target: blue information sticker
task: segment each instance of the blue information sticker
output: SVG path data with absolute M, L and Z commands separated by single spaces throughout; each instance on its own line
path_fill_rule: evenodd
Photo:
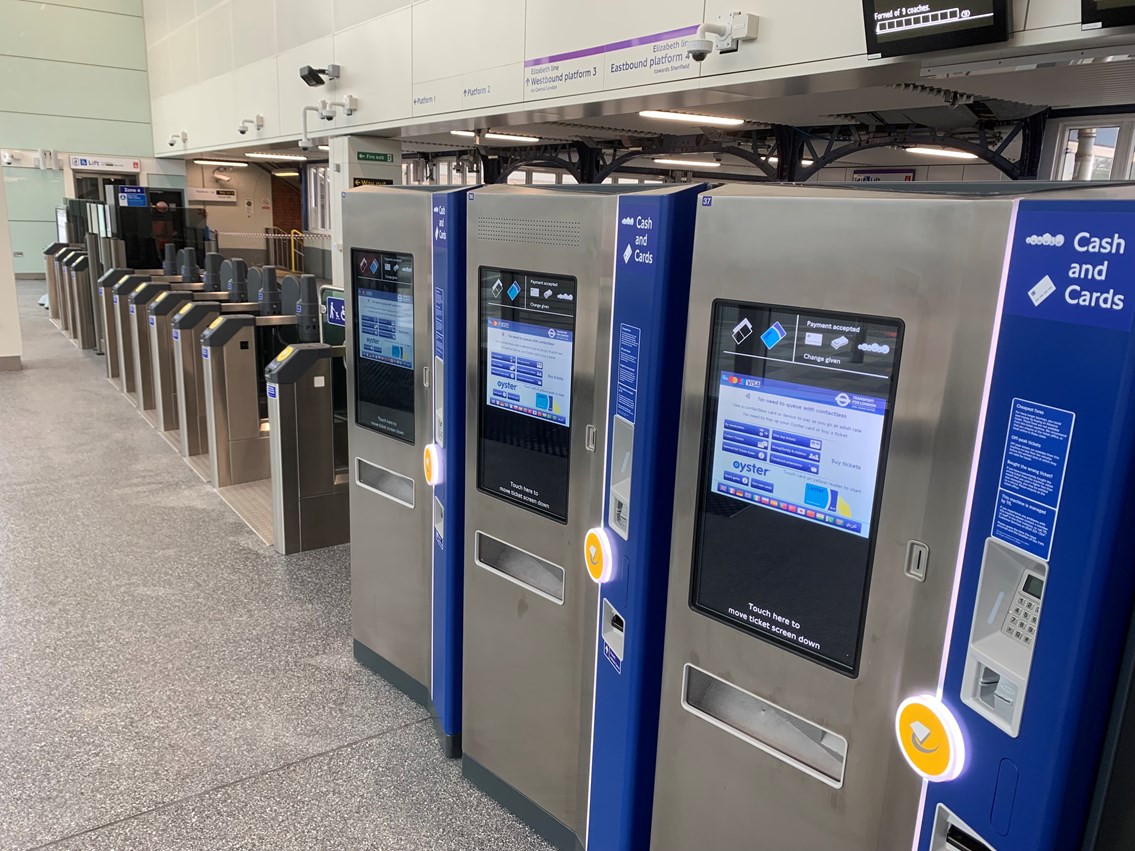
M 1047 561 L 1050 557 L 1053 535 L 1060 503 L 1075 417 L 1074 413 L 1023 399 L 1013 399 L 1006 438 L 992 531 L 993 536 Z
M 639 364 L 642 332 L 640 328 L 626 324 L 620 324 L 618 339 L 618 361 L 616 407 L 616 414 L 635 424 L 639 375 Z
M 276 384 L 269 383 L 267 386 L 267 396 L 272 399 L 276 399 L 278 394 L 278 388 Z

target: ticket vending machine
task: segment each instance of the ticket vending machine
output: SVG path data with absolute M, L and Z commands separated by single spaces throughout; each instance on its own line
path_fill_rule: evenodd
M 467 415 L 464 654 L 463 773 L 560 848 L 574 848 L 585 833 L 598 589 L 580 563 L 586 535 L 602 514 L 613 273 L 623 257 L 616 254 L 619 197 L 635 191 L 622 186 L 534 189 L 494 186 L 470 192 L 468 207 L 466 358 Z
M 1024 198 L 899 197 L 868 192 L 730 187 L 708 192 L 699 206 L 683 384 L 651 848 L 740 847 L 1026 851 L 1078 848 L 1099 759 L 1132 597 L 1129 538 L 1121 517 L 1132 465 L 1135 202 L 1106 199 L 1122 190 L 1050 192 Z
M 443 750 L 449 757 L 461 754 L 460 716 L 463 481 L 464 469 L 464 383 L 465 203 L 467 188 L 439 191 L 434 187 L 363 187 L 348 192 L 344 200 L 347 276 L 348 423 L 351 464 L 352 608 L 355 658 L 434 712 Z

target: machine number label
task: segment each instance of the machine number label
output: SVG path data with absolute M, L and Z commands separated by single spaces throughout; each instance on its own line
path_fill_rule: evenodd
M 201 353 L 202 359 L 209 359 L 209 349 L 206 347 L 202 347 Z
M 1022 399 L 1013 399 L 1006 438 L 991 535 L 1046 561 L 1050 556 L 1075 420 L 1074 413 Z
M 172 332 L 172 338 L 175 342 L 180 340 L 180 334 L 179 330 L 175 329 Z
M 273 384 L 267 384 L 267 394 L 268 398 L 272 399 L 276 399 L 278 395 L 278 389 L 277 385 Z
M 150 316 L 148 322 L 149 320 L 149 325 L 152 327 L 156 326 L 156 321 L 155 317 Z

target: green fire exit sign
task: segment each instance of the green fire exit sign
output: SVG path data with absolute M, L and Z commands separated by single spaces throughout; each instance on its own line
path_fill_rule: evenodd
M 359 151 L 357 154 L 358 161 L 367 162 L 394 163 L 394 154 L 386 153 Z

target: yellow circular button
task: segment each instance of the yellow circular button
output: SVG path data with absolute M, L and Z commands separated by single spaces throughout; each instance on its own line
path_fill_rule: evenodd
M 907 762 L 916 773 L 931 782 L 943 782 L 957 779 L 965 765 L 965 746 L 960 727 L 952 712 L 937 697 L 925 694 L 904 700 L 896 715 L 896 734 L 900 748 Z
M 597 584 L 603 584 L 610 580 L 613 570 L 613 560 L 610 541 L 604 529 L 598 528 L 590 529 L 585 537 L 584 552 L 584 561 L 589 575 Z
M 423 457 L 425 479 L 428 485 L 432 487 L 438 486 L 442 480 L 442 458 L 440 448 L 437 444 L 430 444 L 425 447 Z

